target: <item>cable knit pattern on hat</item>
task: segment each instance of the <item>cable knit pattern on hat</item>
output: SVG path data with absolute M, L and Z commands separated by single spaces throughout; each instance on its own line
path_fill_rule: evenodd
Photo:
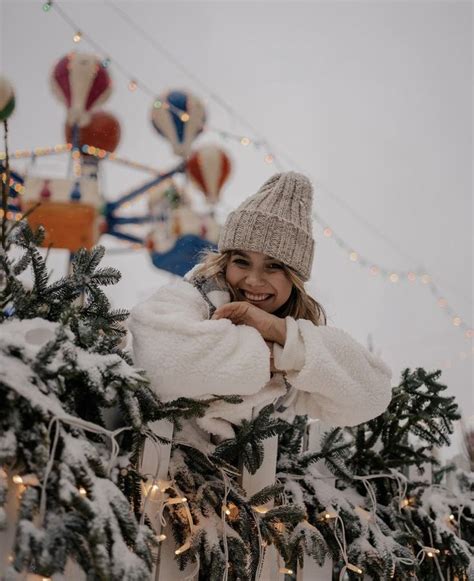
M 314 241 L 312 235 L 312 199 L 313 189 L 308 177 L 296 172 L 277 173 L 265 182 L 258 192 L 243 202 L 237 209 L 230 213 L 221 232 L 218 247 L 220 252 L 233 249 L 261 252 L 281 261 L 296 271 L 304 281 L 309 280 L 314 254 Z

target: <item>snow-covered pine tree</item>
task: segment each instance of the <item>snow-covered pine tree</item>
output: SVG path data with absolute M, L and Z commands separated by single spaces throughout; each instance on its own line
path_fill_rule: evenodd
M 127 456 L 133 453 L 132 445 L 146 420 L 159 414 L 160 405 L 143 376 L 132 365 L 127 355 L 120 350 L 119 343 L 125 332 L 119 324 L 126 316 L 125 311 L 113 311 L 100 286 L 116 283 L 120 275 L 114 269 L 98 267 L 104 250 L 99 247 L 90 252 L 80 251 L 77 255 L 70 275 L 50 283 L 45 261 L 37 247 L 43 233 L 32 233 L 26 221 L 8 225 L 0 259 L 3 281 L 0 297 L 2 311 L 0 317 L 0 399 L 0 461 L 2 472 L 0 499 L 5 503 L 7 487 L 15 486 L 19 502 L 18 524 L 11 558 L 10 573 L 28 571 L 48 577 L 64 569 L 68 556 L 77 562 L 90 579 L 144 579 L 151 567 L 154 538 L 149 526 L 139 526 L 127 500 L 116 484 L 119 474 L 115 464 L 118 445 L 113 434 L 105 428 L 104 409 L 120 407 L 122 425 L 131 430 L 121 438 L 120 462 L 128 464 Z M 31 288 L 27 288 L 18 276 L 30 266 L 34 275 Z M 9 251 L 12 244 L 24 251 L 19 258 L 12 258 Z
M 436 448 L 448 444 L 454 421 L 460 417 L 453 397 L 442 396 L 446 386 L 438 382 L 440 372 L 428 373 L 421 369 L 404 371 L 400 385 L 394 388 L 392 401 L 385 413 L 371 421 L 353 428 L 334 429 L 326 433 L 319 453 L 301 453 L 301 447 L 307 423 L 305 417 L 298 417 L 291 428 L 280 440 L 278 475 L 288 497 L 305 507 L 307 518 L 290 534 L 291 550 L 286 565 L 294 570 L 298 563 L 302 566 L 304 553 L 309 551 L 319 563 L 327 553 L 333 557 L 338 573 L 350 564 L 345 576 L 356 580 L 362 574 L 373 579 L 404 579 L 416 576 L 420 579 L 467 579 L 472 570 L 474 550 L 471 542 L 473 533 L 474 491 L 472 475 L 458 470 L 456 486 L 451 490 L 441 484 L 446 467 L 435 473 L 433 482 L 406 479 L 407 467 L 411 465 L 422 467 L 427 463 L 439 466 L 435 453 Z M 336 478 L 336 485 L 328 484 L 328 469 Z M 412 434 L 418 437 L 416 446 L 408 436 Z

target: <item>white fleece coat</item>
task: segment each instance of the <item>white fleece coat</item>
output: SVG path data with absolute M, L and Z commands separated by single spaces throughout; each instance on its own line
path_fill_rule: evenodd
M 283 371 L 292 387 L 289 393 L 281 374 L 270 375 L 270 351 L 260 333 L 253 327 L 233 324 L 227 319 L 209 320 L 209 307 L 198 290 L 188 282 L 180 280 L 163 286 L 149 299 L 133 308 L 129 324 L 133 337 L 133 345 L 136 364 L 145 370 L 156 393 L 165 401 L 182 396 L 198 398 L 212 394 L 222 395 L 237 394 L 243 396 L 244 404 L 215 403 L 204 418 L 197 423 L 206 430 L 224 437 L 233 437 L 232 424 L 238 424 L 253 408 L 284 399 L 284 405 L 295 413 L 308 415 L 335 426 L 351 426 L 373 419 L 385 410 L 391 399 L 391 372 L 384 362 L 367 350 L 342 330 L 325 326 L 318 327 L 308 320 L 296 320 L 286 317 L 287 337 L 284 347 L 274 344 L 274 366 Z M 210 298 L 215 307 L 229 301 L 227 292 L 213 292 Z

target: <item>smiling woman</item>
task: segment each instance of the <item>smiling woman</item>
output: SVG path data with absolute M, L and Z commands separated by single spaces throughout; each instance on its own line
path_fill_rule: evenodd
M 199 426 L 223 437 L 230 437 L 234 427 L 255 408 L 278 401 L 278 406 L 290 413 L 306 414 L 334 425 L 355 425 L 381 414 L 390 400 L 390 371 L 384 363 L 342 331 L 325 326 L 324 310 L 306 292 L 304 285 L 311 272 L 314 249 L 311 227 L 312 186 L 306 176 L 293 172 L 274 175 L 252 196 L 228 216 L 219 241 L 218 252 L 209 254 L 181 281 L 164 286 L 146 302 L 136 306 L 132 311 L 130 327 L 134 337 L 134 350 L 137 363 L 147 371 L 152 384 L 160 396 L 169 399 L 180 395 L 194 397 L 210 394 L 242 396 L 242 404 L 231 404 L 226 412 L 219 408 L 219 421 L 214 421 L 213 403 L 204 417 L 196 420 Z

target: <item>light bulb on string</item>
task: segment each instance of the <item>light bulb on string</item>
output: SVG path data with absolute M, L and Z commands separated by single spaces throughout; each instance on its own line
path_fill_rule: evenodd
M 132 79 L 131 79 L 128 84 L 128 89 L 132 92 L 134 92 L 137 88 L 138 85 L 137 84 L 136 80 Z
M 459 327 L 461 325 L 462 321 L 460 317 L 457 316 L 452 319 L 453 326 Z
M 156 99 L 154 102 L 153 107 L 156 109 L 160 109 L 163 105 L 162 101 L 160 99 Z
M 439 298 L 437 302 L 438 306 L 441 308 L 445 308 L 447 305 L 448 304 L 446 299 L 444 298 Z
M 329 238 L 330 237 L 331 237 L 333 233 L 331 228 L 327 227 L 323 230 L 323 232 L 324 236 Z
M 376 276 L 378 273 L 379 275 L 379 268 L 376 266 L 371 266 L 369 271 L 371 275 Z
M 77 44 L 78 43 L 81 41 L 82 37 L 82 32 L 78 30 L 74 35 L 73 38 L 73 42 Z
M 428 274 L 424 274 L 423 276 L 422 274 L 421 280 L 423 284 L 429 284 L 431 282 L 431 278 Z
M 186 551 L 190 548 L 190 542 L 188 541 L 186 541 L 182 546 L 175 550 L 175 554 L 178 555 L 179 555 Z
M 43 4 L 43 8 L 42 6 L 44 12 L 49 12 L 51 10 L 52 4 L 52 0 L 49 0 Z
M 357 262 L 358 260 L 358 253 L 354 251 L 352 251 L 351 253 L 350 251 L 349 257 L 352 262 Z
M 243 145 L 245 147 L 249 145 L 250 145 L 251 141 L 248 137 L 242 137 L 240 140 L 241 145 Z
M 274 158 L 272 154 L 267 154 L 264 159 L 267 164 L 272 164 L 274 160 Z
M 183 123 L 185 123 L 189 121 L 190 119 L 190 117 L 188 113 L 185 112 L 181 114 L 180 118 Z
M 160 534 L 158 537 L 158 541 L 160 542 L 164 542 L 162 541 L 166 540 L 167 536 L 164 534 Z
M 107 57 L 102 60 L 101 64 L 103 68 L 107 68 L 109 67 L 111 63 L 111 59 L 108 57 Z
M 399 277 L 397 273 L 391 273 L 389 276 L 389 280 L 393 283 L 395 283 L 399 281 Z

